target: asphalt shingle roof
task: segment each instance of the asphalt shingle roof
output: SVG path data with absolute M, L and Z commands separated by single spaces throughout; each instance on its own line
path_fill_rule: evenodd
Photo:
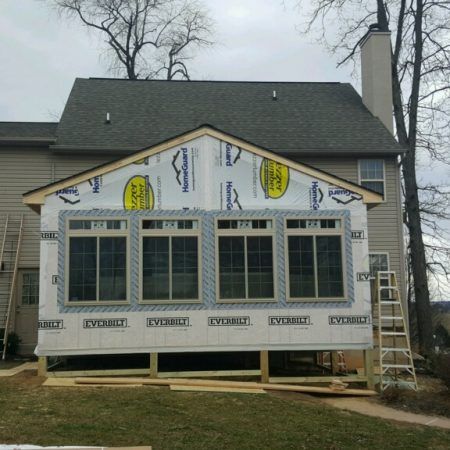
M 59 123 L 53 122 L 0 122 L 0 139 L 51 139 L 56 137 L 56 130 Z
M 363 104 L 361 98 L 350 84 L 332 83 L 175 81 L 143 80 L 135 81 L 118 79 L 76 79 L 57 130 L 58 138 L 54 149 L 131 151 L 150 146 L 206 124 L 275 152 L 346 153 L 362 152 L 373 153 L 399 153 L 401 148 L 380 121 L 372 116 Z M 106 113 L 110 113 L 111 123 L 106 123 Z M 271 99 L 275 90 L 278 100 Z

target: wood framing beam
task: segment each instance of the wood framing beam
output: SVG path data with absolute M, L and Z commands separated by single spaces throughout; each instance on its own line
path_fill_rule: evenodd
M 373 349 L 363 350 L 364 354 L 364 361 L 365 375 L 367 379 L 367 388 L 371 390 L 374 390 L 375 386 L 374 367 L 373 354 Z
M 47 377 L 48 361 L 46 356 L 41 356 L 39 357 L 38 358 L 38 376 L 45 377 Z
M 157 378 L 158 376 L 158 353 L 150 353 L 150 378 Z
M 260 362 L 261 378 L 261 382 L 264 383 L 268 383 L 269 381 L 269 354 L 268 350 L 264 350 L 260 351 Z

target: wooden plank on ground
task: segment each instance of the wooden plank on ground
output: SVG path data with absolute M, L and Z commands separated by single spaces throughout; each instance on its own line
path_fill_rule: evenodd
M 76 383 L 75 378 L 59 378 L 53 377 L 48 379 L 41 385 L 49 387 L 111 387 L 115 388 L 124 387 L 131 387 L 142 386 L 142 383 L 138 384 L 139 383 L 133 384 L 100 384 L 102 383 L 94 384 L 80 384 Z
M 261 374 L 261 370 L 258 369 L 254 370 L 228 370 L 206 371 L 191 371 L 169 372 L 158 372 L 158 378 L 194 378 L 217 377 L 247 376 L 258 376 Z
M 260 389 L 231 388 L 229 387 L 207 386 L 199 386 L 177 385 L 170 385 L 170 390 L 177 391 L 211 392 L 230 393 L 239 393 L 260 394 L 264 394 L 268 393 L 264 390 Z
M 47 372 L 47 377 L 67 377 L 71 378 L 78 377 L 94 377 L 99 376 L 103 377 L 114 376 L 142 375 L 149 375 L 150 369 L 148 368 L 138 368 L 134 369 L 119 369 L 111 370 L 113 369 L 95 370 L 66 371 L 57 371 Z
M 349 375 L 345 376 L 321 376 L 299 377 L 269 377 L 270 383 L 290 384 L 288 383 L 328 383 L 334 380 L 338 379 L 344 382 L 348 383 L 352 383 L 361 382 L 363 383 L 367 381 L 367 377 L 363 376 L 355 375 Z
M 8 377 L 13 376 L 23 371 L 30 370 L 36 370 L 38 366 L 36 362 L 28 362 L 12 368 L 0 370 L 0 377 Z
M 348 389 L 341 391 L 333 390 L 327 387 L 322 387 L 295 385 L 275 384 L 266 383 L 246 382 L 215 380 L 181 379 L 160 379 L 138 378 L 76 378 L 76 383 L 85 384 L 95 384 L 99 383 L 106 384 L 126 384 L 141 383 L 144 385 L 176 385 L 199 386 L 211 386 L 236 388 L 274 390 L 300 392 L 339 395 L 367 396 L 378 395 L 375 391 L 359 389 Z

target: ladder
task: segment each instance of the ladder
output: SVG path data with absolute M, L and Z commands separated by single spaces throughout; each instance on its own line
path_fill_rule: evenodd
M 21 243 L 23 234 L 23 228 L 24 218 L 23 214 L 17 218 L 13 217 L 8 213 L 5 219 L 0 250 L 0 344 L 3 348 L 2 353 L 2 359 L 4 360 L 6 356 L 9 330 L 11 325 L 11 314 L 12 316 L 15 289 L 17 282 L 17 276 Z
M 410 344 L 410 342 L 395 272 L 391 271 L 378 271 L 375 278 L 375 298 L 373 316 L 375 355 L 376 362 L 379 366 L 380 388 L 381 392 L 389 387 L 417 389 L 417 382 Z
M 345 358 L 344 351 L 340 350 L 335 352 L 336 354 L 335 365 L 338 366 L 333 368 L 333 355 L 332 357 L 333 352 L 327 351 L 318 352 L 317 356 L 318 364 L 322 366 L 331 371 L 334 369 L 341 373 L 347 373 L 347 368 Z

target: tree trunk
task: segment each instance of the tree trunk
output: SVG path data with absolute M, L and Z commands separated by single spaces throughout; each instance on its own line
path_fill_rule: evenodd
M 409 232 L 411 259 L 411 266 L 414 283 L 414 291 L 415 305 L 420 352 L 423 356 L 430 356 L 433 351 L 433 333 L 427 275 L 425 252 L 421 227 L 418 192 L 417 189 L 415 165 L 415 156 L 413 152 L 408 151 L 403 161 L 402 169 L 405 186 L 405 206 L 408 220 L 407 225 Z

